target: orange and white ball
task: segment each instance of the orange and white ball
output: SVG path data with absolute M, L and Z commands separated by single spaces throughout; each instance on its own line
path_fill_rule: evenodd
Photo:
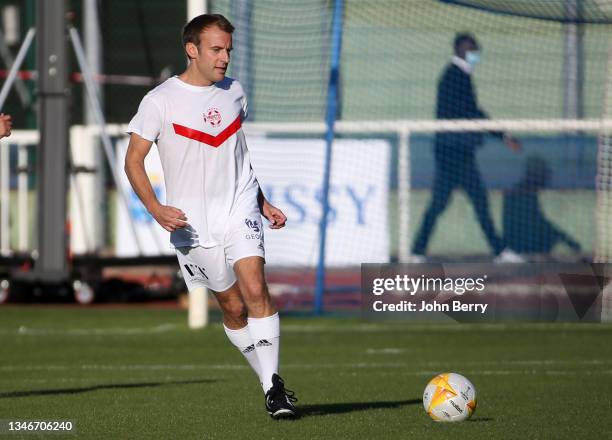
M 432 379 L 426 386 L 423 396 L 423 402 L 424 408 L 428 415 L 435 421 L 448 422 L 457 422 L 465 420 L 471 417 L 476 408 L 476 390 L 473 384 L 465 377 L 456 373 L 442 373 Z

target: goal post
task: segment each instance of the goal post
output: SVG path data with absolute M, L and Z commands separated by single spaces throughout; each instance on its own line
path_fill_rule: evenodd
M 596 213 L 597 221 L 597 237 L 596 244 L 595 261 L 602 262 L 612 262 L 612 198 L 611 194 L 612 186 L 612 132 L 601 132 L 599 137 L 598 154 L 597 191 L 597 209 Z M 608 118 L 612 117 L 612 37 L 609 48 L 603 104 L 603 117 Z

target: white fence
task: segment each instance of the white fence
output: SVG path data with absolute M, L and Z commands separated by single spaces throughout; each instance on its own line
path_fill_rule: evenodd
M 409 261 L 410 201 L 410 134 L 443 131 L 508 131 L 520 133 L 577 132 L 612 133 L 612 119 L 602 120 L 485 120 L 407 121 L 339 121 L 334 128 L 338 134 L 392 134 L 398 137 L 399 155 L 397 163 L 398 187 L 398 245 L 400 261 Z M 71 249 L 75 254 L 98 252 L 104 244 L 103 206 L 101 173 L 92 171 L 100 168 L 102 162 L 99 143 L 100 129 L 95 126 L 73 126 L 70 130 L 71 149 L 74 166 L 91 171 L 77 173 L 71 179 L 70 205 L 71 231 Z M 28 208 L 27 167 L 27 148 L 38 144 L 38 132 L 30 130 L 14 130 L 11 137 L 0 141 L 0 252 L 4 255 L 36 249 L 35 234 L 33 244 L 29 239 L 28 227 L 32 214 Z M 247 137 L 255 136 L 260 138 L 270 134 L 325 134 L 326 127 L 324 123 L 248 123 L 244 126 Z M 126 124 L 110 124 L 105 127 L 106 134 L 116 139 L 125 138 Z M 17 175 L 17 190 L 16 215 L 10 212 L 11 207 L 9 186 L 11 176 Z M 9 145 L 18 145 L 18 170 L 9 170 Z M 10 236 L 13 228 L 17 228 L 17 241 L 11 246 Z

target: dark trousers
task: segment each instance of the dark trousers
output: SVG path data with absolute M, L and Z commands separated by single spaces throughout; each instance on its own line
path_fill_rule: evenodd
M 480 225 L 492 250 L 496 254 L 500 253 L 504 247 L 503 241 L 496 233 L 489 211 L 488 198 L 486 190 L 474 158 L 468 157 L 461 160 L 453 160 L 437 161 L 432 197 L 413 246 L 412 254 L 425 254 L 430 237 L 438 217 L 446 208 L 452 191 L 456 188 L 463 188 L 471 201 L 477 216 Z

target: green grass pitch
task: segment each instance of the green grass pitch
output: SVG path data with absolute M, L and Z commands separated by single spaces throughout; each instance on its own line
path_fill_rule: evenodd
M 281 371 L 290 389 L 296 390 L 304 416 L 297 421 L 274 421 L 265 413 L 261 388 L 239 353 L 230 346 L 218 322 L 201 331 L 187 330 L 185 312 L 168 309 L 97 309 L 25 307 L 8 306 L 0 309 L 0 420 L 62 419 L 75 421 L 77 433 L 63 438 L 106 439 L 298 439 L 503 438 L 604 438 L 612 431 L 612 326 L 607 324 L 514 324 L 510 325 L 398 324 L 366 323 L 357 319 L 282 317 Z M 455 424 L 433 423 L 423 410 L 421 400 L 426 382 L 438 372 L 457 371 L 472 380 L 478 390 L 478 408 L 472 420 Z M 42 438 L 34 435 L 0 434 L 1 438 Z

